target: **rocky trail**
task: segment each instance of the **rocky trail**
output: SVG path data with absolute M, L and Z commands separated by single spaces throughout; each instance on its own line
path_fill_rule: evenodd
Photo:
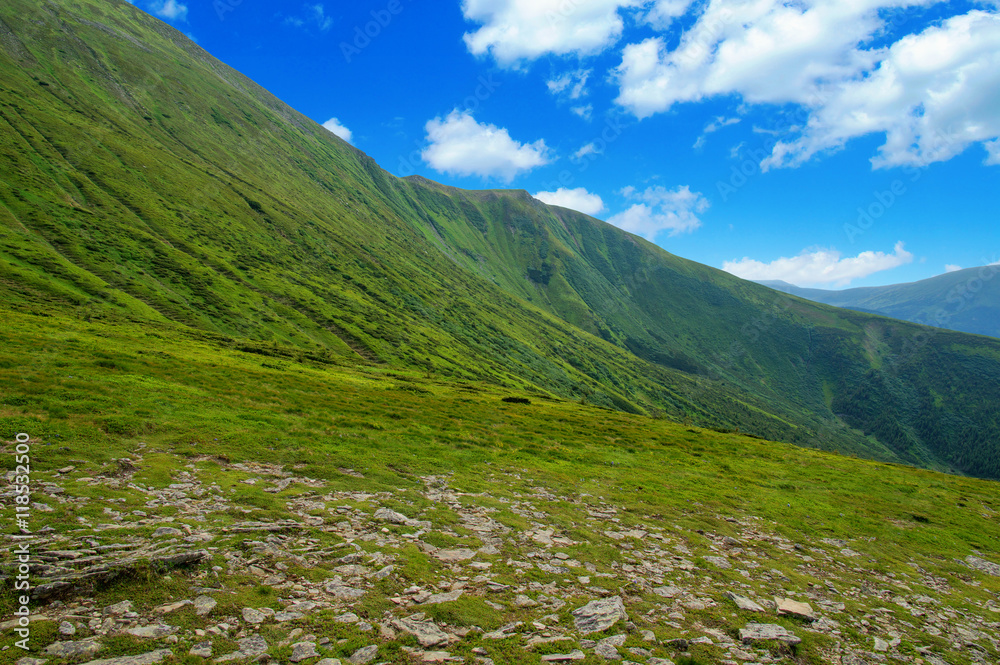
M 520 473 L 486 470 L 499 490 L 494 494 L 468 494 L 452 488 L 448 476 L 424 477 L 394 491 L 365 492 L 363 472 L 341 468 L 345 483 L 312 479 L 271 464 L 235 464 L 213 457 L 162 458 L 155 459 L 163 483 L 136 479 L 153 463 L 139 455 L 100 469 L 87 464 L 34 475 L 33 501 L 31 654 L 12 646 L 17 620 L 4 617 L 2 662 L 40 664 L 139 665 L 171 662 L 348 664 L 415 663 L 694 663 L 993 663 L 1000 662 L 1000 566 L 971 551 L 960 561 L 881 549 L 877 541 L 782 536 L 780 526 L 751 515 L 714 515 L 694 501 L 685 515 L 643 515 L 587 494 L 561 494 Z M 16 567 L 8 545 L 2 573 L 10 579 Z M 713 528 L 689 528 L 694 518 Z

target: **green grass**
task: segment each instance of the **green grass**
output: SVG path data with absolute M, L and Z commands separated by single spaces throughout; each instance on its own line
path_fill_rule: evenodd
M 298 366 L 347 367 L 368 363 L 373 376 L 394 376 L 390 390 L 402 396 L 430 395 L 461 382 L 470 398 L 488 384 L 537 402 L 552 397 L 871 458 L 1000 478 L 1000 341 L 940 332 L 793 299 L 677 257 L 595 219 L 537 202 L 523 192 L 457 190 L 420 178 L 396 179 L 354 149 L 206 54 L 182 35 L 124 2 L 62 2 L 58 20 L 49 5 L 12 0 L 0 12 L 16 38 L 0 57 L 0 297 L 12 309 L 115 324 L 141 323 L 154 335 L 184 327 L 207 342 L 254 355 L 260 369 L 293 376 Z M 56 363 L 71 348 L 113 376 L 135 375 L 165 354 L 153 336 L 148 346 L 131 352 L 67 339 L 45 357 Z M 10 396 L 60 420 L 95 410 L 100 400 L 66 380 L 42 401 L 30 383 Z M 174 408 L 166 401 L 151 408 L 111 414 L 93 426 L 125 436 L 156 436 L 159 415 Z M 435 422 L 432 443 L 475 446 L 481 444 L 457 418 Z M 542 431 L 526 453 L 573 460 L 572 448 L 551 445 Z M 248 428 L 276 422 L 270 410 L 241 414 Z M 381 427 L 362 413 L 350 413 L 344 426 Z M 306 400 L 282 404 L 292 414 L 307 415 Z M 55 39 L 65 24 L 80 40 Z

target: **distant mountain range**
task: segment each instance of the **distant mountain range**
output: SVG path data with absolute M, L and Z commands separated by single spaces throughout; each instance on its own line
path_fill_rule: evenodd
M 952 272 L 916 282 L 876 287 L 863 287 L 836 291 L 798 287 L 783 281 L 763 281 L 757 282 L 779 291 L 799 296 L 813 301 L 854 310 L 875 313 L 899 319 L 957 331 L 1000 337 L 1000 265 L 996 264 Z
M 419 177 L 396 178 L 367 156 L 213 57 L 181 33 L 119 0 L 39 2 L 7 0 L 0 12 L 0 307 L 42 317 L 75 317 L 95 326 L 182 330 L 233 353 L 365 366 L 379 372 L 416 372 L 451 386 L 486 385 L 551 398 L 879 459 L 1000 478 L 1000 340 L 928 328 L 794 298 L 681 258 L 591 216 L 544 204 L 523 191 L 464 191 Z M 89 406 L 67 400 L 50 405 L 49 418 L 78 418 Z

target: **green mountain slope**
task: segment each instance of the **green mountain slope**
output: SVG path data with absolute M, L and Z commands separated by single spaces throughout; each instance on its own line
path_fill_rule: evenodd
M 261 355 L 340 365 L 369 364 L 532 392 L 827 449 L 1000 478 L 1000 341 L 939 331 L 777 295 L 774 291 L 677 257 L 593 218 L 542 204 L 521 191 L 460 191 L 419 178 L 397 179 L 362 154 L 210 56 L 184 36 L 122 1 L 34 3 L 14 0 L 0 8 L 0 293 L 5 308 L 103 323 L 130 322 L 203 331 L 215 344 Z
M 896 318 L 957 331 L 1000 337 L 1000 278 L 1000 265 L 994 264 L 986 266 L 955 271 L 916 282 L 876 287 L 864 287 L 837 291 L 818 289 L 806 289 L 783 282 L 760 282 L 776 290 L 834 306 L 876 313 Z

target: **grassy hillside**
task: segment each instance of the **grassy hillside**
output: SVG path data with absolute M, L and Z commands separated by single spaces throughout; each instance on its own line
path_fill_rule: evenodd
M 603 663 L 608 650 L 634 662 L 703 664 L 736 661 L 812 664 L 892 660 L 957 665 L 1000 659 L 1000 508 L 995 483 L 876 462 L 697 428 L 480 383 L 428 378 L 424 373 L 299 356 L 261 356 L 220 335 L 167 326 L 14 313 L 0 332 L 0 380 L 7 387 L 0 410 L 0 429 L 30 436 L 33 616 L 28 652 L 12 646 L 0 652 L 0 664 L 38 656 L 51 665 L 140 655 L 141 662 L 196 663 L 227 655 L 248 663 L 261 654 L 277 663 L 313 649 L 303 663 L 367 654 L 394 665 L 489 657 L 497 664 L 538 664 L 544 656 L 574 654 L 585 665 Z M 621 602 L 627 617 L 593 634 L 580 628 L 573 613 L 599 599 Z M 800 643 L 743 638 L 751 624 L 779 626 Z M 5 622 L 20 607 L 7 579 L 0 597 Z M 808 604 L 810 616 L 777 612 L 776 598 Z M 440 643 L 420 642 L 407 618 L 417 616 Z M 13 478 L 15 441 L 6 440 L 4 461 Z M 6 647 L 17 640 L 11 621 L 2 627 Z M 13 558 L 3 559 L 0 574 L 13 577 Z M 407 522 L 393 522 L 379 511 L 389 508 Z M 1 490 L 13 502 L 16 483 Z M 759 607 L 741 610 L 735 598 Z
M 900 319 L 958 331 L 1000 338 L 1000 280 L 995 279 L 1000 273 L 1000 263 L 981 267 L 955 271 L 916 282 L 877 287 L 866 287 L 834 291 L 818 289 L 804 289 L 782 282 L 764 284 L 776 290 L 834 306 L 872 312 Z
M 306 358 L 487 384 L 841 452 L 1000 478 L 1000 341 L 951 334 L 775 295 L 773 291 L 677 257 L 595 219 L 539 203 L 523 192 L 464 192 L 418 178 L 396 179 L 356 150 L 217 61 L 181 34 L 121 1 L 36 3 L 14 0 L 0 10 L 0 296 L 6 309 L 106 323 L 136 323 L 201 332 L 265 357 Z

